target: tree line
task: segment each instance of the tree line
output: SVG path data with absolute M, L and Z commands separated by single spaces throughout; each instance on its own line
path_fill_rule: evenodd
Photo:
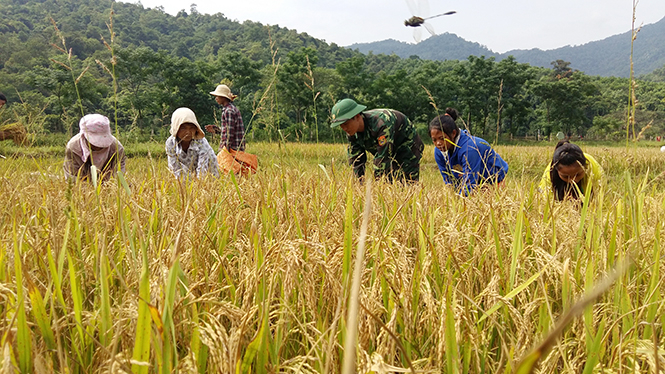
M 518 63 L 513 57 L 497 61 L 491 58 L 469 56 L 466 60 L 433 61 L 384 55 L 364 54 L 321 41 L 293 30 L 247 21 L 241 24 L 227 19 L 221 14 L 199 14 L 195 5 L 173 17 L 160 9 L 144 9 L 141 5 L 102 1 L 44 0 L 0 0 L 4 15 L 0 20 L 0 91 L 9 97 L 13 116 L 26 120 L 31 132 L 75 132 L 82 113 L 102 113 L 115 120 L 122 131 L 158 137 L 166 134 L 172 111 L 181 106 L 192 108 L 203 124 L 214 123 L 221 114 L 208 92 L 221 82 L 228 84 L 239 97 L 236 101 L 248 128 L 248 137 L 258 140 L 323 141 L 341 140 L 341 134 L 329 129 L 329 110 L 337 100 L 350 97 L 369 107 L 386 107 L 403 111 L 425 134 L 427 122 L 447 107 L 456 107 L 469 131 L 487 139 L 546 136 L 561 131 L 570 135 L 609 140 L 625 139 L 627 132 L 631 83 L 629 79 L 588 76 L 562 60 L 553 61 L 550 69 Z M 665 66 L 634 83 L 635 128 L 629 130 L 647 137 L 665 134 Z

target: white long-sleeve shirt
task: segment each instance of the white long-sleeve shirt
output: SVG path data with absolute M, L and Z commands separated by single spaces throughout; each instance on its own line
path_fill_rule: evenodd
M 177 138 L 171 135 L 167 140 L 165 145 L 168 162 L 168 166 L 171 172 L 178 178 L 202 177 L 208 173 L 219 177 L 218 165 L 216 155 L 206 139 L 195 139 L 191 140 L 188 150 L 185 152 L 182 148 Z

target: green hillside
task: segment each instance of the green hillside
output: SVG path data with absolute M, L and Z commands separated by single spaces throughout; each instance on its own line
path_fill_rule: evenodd
M 425 59 L 440 60 L 465 59 L 469 56 L 495 57 L 498 61 L 513 55 L 519 63 L 527 63 L 533 66 L 549 67 L 552 61 L 563 60 L 571 62 L 571 67 L 591 75 L 625 77 L 630 75 L 630 47 L 631 31 L 578 46 L 568 46 L 551 50 L 532 49 L 528 50 L 513 50 L 500 54 L 478 44 L 464 40 L 456 35 L 447 33 L 431 37 L 418 44 L 412 44 L 388 40 L 370 43 L 354 44 L 347 48 L 365 53 L 372 52 L 376 54 L 393 54 L 405 58 L 415 55 Z M 647 74 L 665 65 L 665 17 L 659 22 L 642 27 L 635 42 L 633 55 L 635 75 Z
M 405 58 L 415 55 L 422 59 L 435 60 L 464 60 L 471 56 L 478 56 L 492 57 L 497 55 L 485 47 L 477 43 L 468 42 L 454 34 L 448 33 L 444 33 L 427 39 L 417 44 L 413 44 L 399 41 L 392 39 L 369 43 L 359 43 L 348 46 L 349 49 L 356 50 L 365 54 L 371 52 L 378 54 L 394 54 L 400 57 Z
M 665 134 L 665 72 L 656 56 L 646 60 L 658 65 L 636 85 L 635 122 L 627 132 L 630 84 L 626 78 L 606 78 L 588 73 L 563 52 L 581 47 L 562 49 L 562 59 L 538 50 L 539 64 L 520 62 L 521 57 L 487 56 L 482 53 L 488 49 L 447 33 L 420 43 L 429 54 L 408 53 L 408 44 L 388 40 L 382 44 L 403 49 L 405 57 L 356 51 L 325 42 L 287 28 L 248 21 L 241 23 L 229 20 L 222 14 L 200 14 L 194 6 L 173 16 L 160 9 L 147 9 L 140 5 L 108 1 L 78 0 L 0 0 L 0 90 L 10 101 L 0 112 L 0 125 L 16 122 L 23 123 L 34 142 L 44 133 L 75 133 L 81 115 L 96 112 L 109 116 L 121 131 L 136 139 L 165 139 L 172 111 L 181 106 L 192 108 L 203 125 L 219 121 L 219 109 L 208 93 L 220 82 L 228 84 L 239 97 L 235 102 L 243 114 L 250 140 L 343 141 L 343 133 L 329 128 L 327 114 L 336 101 L 349 96 L 370 107 L 385 107 L 400 110 L 416 123 L 419 132 L 427 140 L 427 122 L 448 106 L 459 110 L 464 121 L 462 125 L 483 138 L 506 141 L 518 138 L 541 139 L 559 131 L 588 138 L 619 140 L 644 128 L 643 139 Z M 643 44 L 659 35 L 654 25 L 646 25 L 637 38 Z M 630 67 L 619 56 L 605 64 L 622 71 Z M 437 51 L 448 51 L 447 61 L 436 61 Z M 437 40 L 447 40 L 447 48 L 436 47 Z M 645 65 L 643 55 L 637 55 L 636 66 Z M 590 59 L 601 53 L 585 49 Z M 662 46 L 651 45 L 654 56 Z M 619 37 L 606 42 L 622 44 Z
M 105 0 L 95 1 L 65 0 L 23 1 L 1 0 L 2 12 L 0 20 L 0 31 L 5 37 L 1 46 L 2 64 L 10 63 L 11 59 L 3 59 L 25 43 L 34 48 L 31 52 L 36 52 L 37 47 L 46 49 L 39 54 L 47 53 L 50 48 L 49 44 L 57 42 L 50 19 L 54 20 L 76 56 L 84 58 L 106 49 L 99 37 L 109 37 L 108 25 L 111 8 L 114 13 L 113 21 L 117 45 L 124 47 L 149 47 L 154 50 L 168 50 L 175 56 L 195 59 L 226 52 L 240 51 L 252 60 L 268 63 L 272 59 L 268 34 L 279 47 L 276 57 L 284 57 L 288 52 L 304 47 L 317 48 L 320 66 L 333 67 L 336 62 L 350 57 L 353 53 L 334 44 L 328 44 L 305 34 L 277 26 L 268 26 L 249 21 L 241 23 L 229 20 L 220 13 L 212 15 L 198 13 L 195 6 L 174 16 L 168 15 L 162 8 L 149 9 L 141 5 Z

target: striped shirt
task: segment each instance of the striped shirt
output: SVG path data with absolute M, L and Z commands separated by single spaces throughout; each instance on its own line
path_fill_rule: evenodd
M 165 145 L 169 170 L 178 178 L 202 177 L 209 173 L 215 176 L 219 176 L 218 164 L 216 156 L 212 148 L 206 139 L 192 139 L 186 152 L 183 150 L 178 139 L 171 135 L 167 140 Z
M 224 146 L 229 150 L 233 149 L 234 150 L 245 151 L 244 126 L 241 114 L 237 107 L 232 103 L 230 103 L 223 108 L 220 125 L 221 131 L 220 151 Z

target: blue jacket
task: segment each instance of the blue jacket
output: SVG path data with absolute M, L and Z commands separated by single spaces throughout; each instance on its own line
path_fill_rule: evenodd
M 468 134 L 467 130 L 462 130 L 458 141 L 453 150 L 445 154 L 435 147 L 435 159 L 445 183 L 455 186 L 460 194 L 468 195 L 475 187 L 484 184 L 492 184 L 502 182 L 509 168 L 508 165 L 491 147 L 485 140 Z

